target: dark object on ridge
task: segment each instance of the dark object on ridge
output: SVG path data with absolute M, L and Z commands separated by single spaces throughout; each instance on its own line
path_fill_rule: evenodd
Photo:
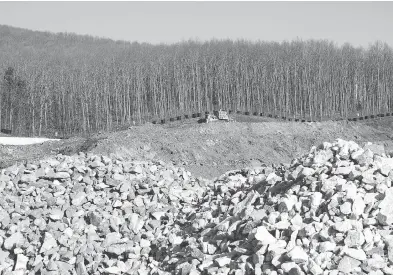
M 250 112 L 246 111 L 248 112 L 243 113 L 246 115 L 250 115 Z
M 258 112 L 254 112 L 253 114 L 254 116 L 258 116 Z
M 197 116 L 197 114 L 192 114 L 192 118 L 196 118 Z
M 156 124 L 158 122 L 156 121 L 152 121 L 153 124 Z
M 1 129 L 1 133 L 7 134 L 11 134 L 13 132 L 11 130 L 7 129 Z
M 170 122 L 174 122 L 175 120 L 175 118 L 170 118 Z
M 184 115 L 185 119 L 189 119 L 189 115 L 185 115 L 185 117 Z
M 179 116 L 178 115 L 177 120 L 181 120 L 181 116 Z
M 166 120 L 165 122 L 165 119 L 162 119 L 161 122 L 161 124 L 165 124 Z

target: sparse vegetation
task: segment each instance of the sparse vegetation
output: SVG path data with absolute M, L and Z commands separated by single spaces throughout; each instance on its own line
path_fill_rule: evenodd
M 224 41 L 195 42 L 190 41 L 169 45 L 156 45 L 131 43 L 71 34 L 55 34 L 29 31 L 0 25 L 0 68 L 3 73 L 0 95 L 0 126 L 20 135 L 52 135 L 56 132 L 63 136 L 92 131 L 109 130 L 122 126 L 145 122 L 155 118 L 172 117 L 220 108 L 262 113 L 288 117 L 315 119 L 345 117 L 358 113 L 365 115 L 392 112 L 393 68 L 393 50 L 385 44 L 378 42 L 366 49 L 356 48 L 348 44 L 339 47 L 328 41 L 298 41 L 279 43 L 272 42 Z

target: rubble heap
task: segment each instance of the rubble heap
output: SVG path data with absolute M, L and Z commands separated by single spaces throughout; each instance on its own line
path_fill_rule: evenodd
M 194 233 L 188 242 L 193 241 L 188 253 L 181 251 L 171 256 L 171 260 L 179 259 L 177 269 L 191 269 L 193 274 L 271 274 L 314 274 L 393 274 L 393 236 L 392 232 L 393 216 L 393 190 L 391 183 L 393 176 L 393 158 L 387 157 L 378 146 L 368 145 L 364 148 L 353 142 L 338 140 L 333 144 L 325 142 L 321 146 L 312 148 L 309 154 L 293 161 L 289 167 L 248 169 L 227 173 L 217 180 L 201 201 L 199 210 L 193 214 L 191 225 Z M 374 155 L 370 148 L 380 153 Z
M 0 177 L 1 198 L 0 203 L 0 270 L 5 274 L 180 274 L 184 275 L 211 274 L 268 274 L 314 274 L 393 274 L 393 188 L 391 184 L 393 177 L 393 159 L 385 155 L 382 147 L 367 145 L 363 148 L 351 141 L 339 140 L 311 148 L 310 153 L 285 166 L 262 167 L 231 171 L 211 182 L 193 178 L 188 171 L 158 162 L 144 162 L 126 161 L 120 158 L 89 155 L 61 156 L 38 163 L 11 167 L 2 171 Z
M 152 274 L 160 264 L 150 256 L 152 249 L 156 249 L 155 254 L 159 254 L 167 246 L 176 245 L 180 239 L 167 228 L 177 228 L 176 222 L 179 211 L 194 205 L 206 188 L 203 181 L 197 180 L 182 168 L 173 167 L 162 162 L 146 162 L 126 161 L 120 158 L 80 154 L 76 156 L 59 156 L 36 163 L 9 167 L 1 171 L 0 180 L 0 274 L 103 274 Z

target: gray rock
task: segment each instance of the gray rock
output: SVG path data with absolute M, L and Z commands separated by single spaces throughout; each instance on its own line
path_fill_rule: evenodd
M 393 236 L 389 235 L 388 236 L 384 236 L 383 239 L 386 245 L 388 254 L 388 258 L 390 262 L 393 262 Z
M 366 206 L 365 202 L 359 197 L 358 197 L 353 201 L 352 208 L 352 213 L 356 215 L 357 216 L 359 216 L 363 214 Z
M 47 232 L 45 232 L 44 241 L 41 247 L 40 252 L 41 253 L 45 253 L 51 250 L 52 248 L 57 247 L 57 242 L 53 235 Z
M 378 222 L 385 225 L 391 225 L 393 222 L 393 206 L 392 208 L 393 202 L 393 188 L 388 188 L 385 193 L 385 196 L 378 206 L 380 209 L 379 213 L 377 217 Z
M 323 270 L 316 262 L 311 259 L 308 263 L 308 269 L 311 274 L 315 275 L 319 275 L 323 274 Z
M 231 263 L 231 258 L 227 257 L 219 257 L 221 258 L 216 258 L 214 261 L 221 267 L 223 267 L 227 265 L 229 265 L 230 261 Z
M 302 263 L 307 261 L 309 257 L 308 257 L 307 253 L 303 250 L 303 248 L 299 246 L 295 246 L 292 250 L 287 253 L 288 258 L 293 262 L 296 263 Z
M 339 263 L 338 268 L 339 271 L 344 273 L 345 274 L 349 274 L 355 270 L 355 268 L 360 266 L 361 262 L 361 261 L 358 260 L 348 256 L 344 256 Z
M 366 260 L 367 257 L 365 252 L 361 249 L 346 248 L 343 252 L 347 255 L 357 260 L 362 261 Z
M 15 270 L 26 270 L 27 268 L 27 264 L 29 260 L 30 259 L 22 254 L 18 254 L 17 257 L 16 263 L 14 269 Z
M 89 212 L 88 215 L 89 223 L 93 225 L 99 227 L 102 221 L 102 220 L 101 216 L 97 213 L 93 211 Z
M 375 154 L 379 155 L 383 155 L 385 154 L 385 150 L 384 145 L 382 145 L 369 143 L 364 146 L 364 150 L 370 149 L 368 150 L 372 151 Z
M 310 203 L 311 209 L 315 209 L 319 207 L 322 201 L 323 195 L 323 194 L 319 192 L 315 192 L 311 195 L 310 199 Z
M 37 181 L 37 178 L 35 174 L 23 174 L 20 178 L 20 182 L 23 183 L 32 183 Z
M 121 243 L 122 241 L 122 235 L 120 233 L 116 232 L 112 232 L 108 234 L 107 233 L 105 240 L 103 244 L 105 246 L 109 246 L 113 244 Z
M 64 211 L 63 211 L 60 209 L 55 209 L 51 210 L 49 217 L 53 220 L 60 220 L 62 219 L 64 215 Z
M 351 230 L 347 232 L 347 235 L 344 241 L 345 245 L 349 247 L 361 247 L 365 241 L 365 238 L 362 232 L 357 230 Z
M 349 175 L 354 169 L 354 167 L 352 166 L 346 166 L 341 167 L 337 167 L 335 171 L 334 170 L 334 174 L 339 175 Z
M 340 210 L 342 214 L 347 215 L 351 213 L 352 211 L 352 204 L 350 202 L 346 202 L 344 203 L 340 206 Z
M 6 262 L 5 261 L 8 257 L 10 253 L 7 251 L 3 251 L 0 247 L 0 263 Z
M 138 233 L 142 228 L 144 224 L 144 221 L 140 218 L 138 214 L 134 213 L 131 213 L 129 221 L 130 221 L 129 226 L 130 229 L 133 230 L 134 233 Z
M 50 260 L 46 266 L 47 270 L 52 271 L 58 271 L 58 267 L 55 261 L 51 260 Z
M 119 267 L 115 266 L 110 266 L 112 267 L 109 267 L 104 270 L 106 272 L 104 273 L 113 274 L 121 274 L 122 272 L 122 271 Z
M 319 252 L 323 252 L 334 251 L 336 248 L 336 243 L 328 241 L 323 242 L 319 243 L 319 244 L 318 248 Z
M 73 196 L 72 197 L 72 202 L 71 200 L 72 205 L 78 206 L 82 205 L 86 198 L 86 193 L 84 192 L 80 192 L 78 193 Z
M 25 241 L 25 239 L 22 233 L 20 232 L 16 232 L 4 240 L 4 245 L 3 243 L 4 248 L 8 250 L 12 250 L 14 247 L 18 247 L 22 246 Z
M 272 235 L 268 232 L 268 230 L 263 226 L 261 226 L 257 228 L 256 227 L 255 238 L 256 239 L 261 242 L 262 245 L 268 245 L 276 243 L 277 239 Z
M 366 260 L 368 261 L 363 262 L 362 267 L 362 269 L 368 272 L 376 271 L 384 268 L 387 267 L 387 263 L 382 256 L 381 256 L 377 254 L 373 254 L 372 256 L 373 257 Z
M 322 166 L 328 162 L 333 156 L 333 155 L 332 151 L 328 149 L 329 150 L 324 150 L 318 151 L 315 155 L 313 160 L 315 165 L 320 166 Z
M 54 173 L 53 178 L 56 179 L 66 179 L 70 178 L 70 174 L 68 172 L 64 172 L 65 171 L 61 172 L 58 172 Z
M 338 231 L 341 232 L 347 232 L 352 229 L 352 225 L 350 221 L 348 220 L 343 220 L 345 221 L 338 222 L 333 225 L 333 228 Z

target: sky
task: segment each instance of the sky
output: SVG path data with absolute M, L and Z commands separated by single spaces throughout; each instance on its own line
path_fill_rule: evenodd
M 347 42 L 355 46 L 366 46 L 378 40 L 393 46 L 393 2 L 342 2 L 338 1 L 326 2 L 264 2 L 211 2 L 207 1 L 185 2 L 43 2 L 0 2 L 0 24 L 7 25 L 35 30 L 57 32 L 71 32 L 79 34 L 86 34 L 118 40 L 158 43 L 175 43 L 183 40 L 194 39 L 205 41 L 213 38 L 220 39 L 240 39 L 272 41 L 288 41 L 299 38 L 304 40 L 309 39 L 328 39 L 340 45 Z

